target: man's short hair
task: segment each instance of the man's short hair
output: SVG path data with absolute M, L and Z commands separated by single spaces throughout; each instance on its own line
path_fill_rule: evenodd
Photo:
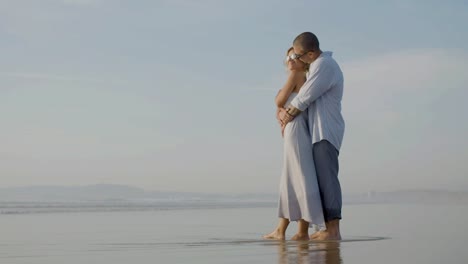
M 293 45 L 297 45 L 299 46 L 306 51 L 315 51 L 319 49 L 319 43 L 318 39 L 316 35 L 310 32 L 305 32 L 300 34 L 294 39 L 293 44 Z

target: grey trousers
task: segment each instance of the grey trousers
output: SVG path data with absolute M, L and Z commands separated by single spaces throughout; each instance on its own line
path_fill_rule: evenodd
M 324 216 L 326 222 L 337 219 L 341 219 L 342 199 L 342 194 L 340 184 L 338 177 L 339 166 L 338 159 L 339 152 L 328 140 L 323 140 L 314 144 L 313 145 L 313 150 L 314 160 L 320 192 Z

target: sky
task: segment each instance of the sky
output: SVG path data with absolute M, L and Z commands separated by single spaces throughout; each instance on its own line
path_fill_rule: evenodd
M 221 193 L 277 193 L 282 164 L 282 139 L 275 118 L 274 97 L 285 81 L 287 74 L 282 61 L 295 36 L 305 31 L 314 32 L 319 38 L 322 50 L 332 51 L 345 76 L 343 107 L 346 130 L 340 157 L 340 179 L 344 193 L 409 189 L 435 189 L 468 190 L 468 104 L 464 103 L 468 96 L 468 1 L 292 1 L 138 0 L 0 0 L 0 188 L 30 185 L 83 185 L 103 183 L 131 185 L 149 190 Z

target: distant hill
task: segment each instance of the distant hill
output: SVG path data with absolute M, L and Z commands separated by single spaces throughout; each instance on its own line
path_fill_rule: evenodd
M 189 209 L 229 208 L 248 207 L 271 207 L 276 205 L 276 195 L 260 194 L 238 194 L 234 195 L 224 194 L 212 194 L 177 192 L 169 192 L 147 191 L 143 189 L 130 186 L 105 184 L 82 186 L 36 186 L 5 188 L 0 188 L 0 215 L 5 214 L 59 213 L 82 212 L 134 211 Z
M 165 201 L 256 201 L 276 203 L 278 198 L 276 193 L 271 194 L 259 193 L 229 194 L 216 194 L 181 192 L 172 192 L 150 191 L 131 186 L 111 184 L 95 184 L 97 185 L 74 186 L 28 186 L 20 187 L 0 188 L 0 202 L 73 202 L 77 201 L 82 202 L 88 202 L 105 201 L 110 202 L 127 201 L 140 202 Z M 343 199 L 345 203 L 442 203 L 464 203 L 468 204 L 468 191 L 426 190 L 402 190 L 391 192 L 370 192 L 359 194 L 345 194 Z
M 271 200 L 276 201 L 276 195 L 247 193 L 245 194 L 211 194 L 201 193 L 179 192 L 171 192 L 149 191 L 136 187 L 123 185 L 107 184 L 95 184 L 97 185 L 75 186 L 28 186 L 20 187 L 0 188 L 0 202 L 37 201 L 47 202 L 82 201 L 126 201 L 130 200 L 135 201 L 168 200 L 237 200 L 253 200 L 260 201 Z
M 468 204 L 468 191 L 459 191 L 437 190 L 399 190 L 401 191 L 383 192 L 370 192 L 362 194 L 349 195 L 346 199 L 350 202 L 355 203 L 432 203 L 439 204 L 443 203 L 458 204 Z
M 149 191 L 135 187 L 122 185 L 104 184 L 83 186 L 34 186 L 7 188 L 0 188 L 0 215 L 15 214 L 90 212 L 127 211 L 151 211 L 189 209 L 229 208 L 248 207 L 253 208 L 262 207 L 277 207 L 278 194 L 261 194 L 257 193 L 243 194 L 211 194 L 180 192 L 167 192 Z M 407 190 L 391 192 L 370 192 L 362 194 L 344 195 L 343 204 L 369 204 L 390 203 L 409 204 L 413 203 L 434 204 L 468 204 L 468 192 L 464 191 L 424 190 Z
M 103 200 L 126 199 L 130 197 L 140 197 L 144 195 L 145 191 L 139 188 L 122 185 L 100 184 L 95 185 L 81 186 L 30 186 L 6 188 L 0 188 L 0 201 L 42 201 L 87 200 Z

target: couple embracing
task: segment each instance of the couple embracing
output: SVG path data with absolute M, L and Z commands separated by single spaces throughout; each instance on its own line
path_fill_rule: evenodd
M 277 115 L 284 140 L 284 146 L 283 169 L 280 182 L 280 193 L 278 209 L 279 223 L 275 230 L 263 238 L 284 240 L 287 227 L 291 221 L 298 221 L 298 232 L 290 239 L 295 240 L 341 240 L 339 225 L 341 219 L 342 197 L 341 189 L 338 177 L 339 166 L 338 157 L 343 138 L 345 125 L 341 112 L 341 102 L 343 94 L 343 74 L 338 64 L 332 57 L 332 53 L 320 50 L 318 38 L 312 32 L 304 32 L 296 37 L 291 48 L 287 52 L 286 64 L 290 73 L 287 82 L 279 92 L 275 100 L 278 108 Z M 314 233 L 309 236 L 309 228 L 314 228 Z

